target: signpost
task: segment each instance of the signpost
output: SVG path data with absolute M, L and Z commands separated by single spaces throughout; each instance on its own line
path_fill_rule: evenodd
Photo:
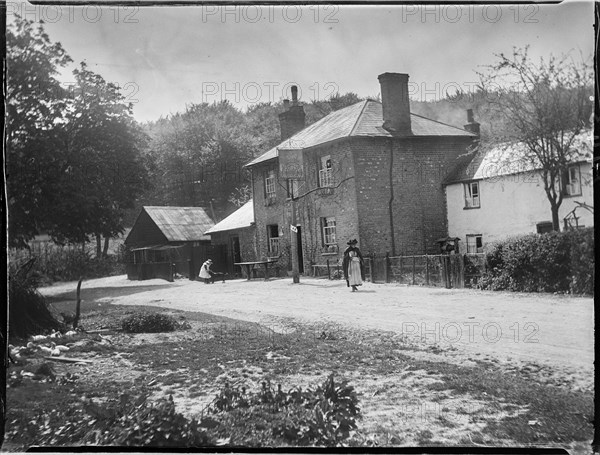
M 278 149 L 279 179 L 287 180 L 304 181 L 303 152 L 301 148 L 292 148 L 294 144 L 290 144 L 290 148 L 282 148 Z M 299 283 L 298 244 L 298 233 L 296 217 L 296 203 L 298 194 L 292 194 L 301 185 L 291 186 L 292 191 L 291 198 L 291 218 L 290 222 L 291 252 L 292 269 L 293 283 Z

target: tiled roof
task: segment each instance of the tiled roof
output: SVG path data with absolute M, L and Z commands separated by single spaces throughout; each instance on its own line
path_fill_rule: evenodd
M 169 242 L 186 241 L 210 240 L 210 236 L 204 234 L 206 231 L 214 226 L 214 222 L 205 212 L 201 207 L 181 207 L 159 206 L 144 206 L 143 208 L 150 217 L 165 236 Z
M 458 159 L 456 169 L 445 180 L 446 184 L 468 180 L 478 180 L 533 171 L 541 168 L 541 164 L 533 162 L 526 158 L 527 154 L 525 145 L 521 142 L 509 144 L 501 144 L 489 149 L 482 149 L 475 154 L 470 155 L 470 159 L 464 160 Z M 569 157 L 572 162 L 592 161 L 592 131 L 584 131 L 575 138 L 572 145 L 573 154 Z
M 252 199 L 242 206 L 230 215 L 205 232 L 205 234 L 212 234 L 218 232 L 246 228 L 251 226 L 254 222 L 254 210 L 253 201 Z
M 307 127 L 262 155 L 249 162 L 246 166 L 251 166 L 277 157 L 279 149 L 303 149 L 327 143 L 337 139 L 348 137 L 395 137 L 382 127 L 383 123 L 382 105 L 379 101 L 366 100 L 331 113 L 322 119 Z M 475 137 L 474 134 L 462 129 L 439 122 L 411 113 L 411 123 L 412 137 L 435 136 L 454 136 Z

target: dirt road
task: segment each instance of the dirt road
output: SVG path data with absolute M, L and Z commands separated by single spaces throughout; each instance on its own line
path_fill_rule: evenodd
M 593 343 L 593 299 L 543 294 L 520 294 L 457 289 L 453 290 L 365 283 L 359 292 L 351 293 L 342 281 L 302 278 L 300 284 L 292 284 L 291 279 L 257 280 L 253 281 L 235 280 L 211 285 L 182 279 L 170 284 L 164 280 L 128 281 L 124 276 L 85 281 L 82 287 L 82 299 L 100 304 L 107 303 L 122 305 L 147 305 L 189 311 L 196 311 L 261 323 L 277 330 L 284 330 L 290 321 L 320 325 L 335 324 L 342 327 L 393 331 L 420 345 L 439 345 L 442 349 L 453 347 L 454 354 L 465 358 L 492 358 L 500 362 L 532 362 L 548 365 L 592 378 L 594 354 Z M 73 300 L 76 283 L 61 283 L 39 290 L 44 294 Z

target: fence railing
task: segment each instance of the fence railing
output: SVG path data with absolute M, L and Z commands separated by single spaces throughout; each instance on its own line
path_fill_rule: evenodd
M 369 280 L 375 283 L 389 283 L 393 282 L 402 284 L 432 286 L 437 286 L 449 288 L 455 288 L 474 287 L 482 275 L 485 269 L 485 254 L 455 254 L 448 255 L 377 256 L 373 255 L 365 257 L 366 275 Z

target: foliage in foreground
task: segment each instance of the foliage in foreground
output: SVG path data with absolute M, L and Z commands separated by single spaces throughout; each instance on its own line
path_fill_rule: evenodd
M 306 446 L 338 446 L 350 438 L 351 432 L 357 429 L 356 420 L 361 416 L 355 389 L 344 380 L 337 382 L 331 374 L 324 383 L 315 389 L 304 389 L 297 387 L 285 392 L 279 384 L 276 391 L 269 383 L 263 382 L 261 390 L 257 393 L 247 393 L 245 389 L 226 386 L 218 396 L 211 409 L 213 413 L 221 414 L 219 418 L 221 436 L 229 436 L 233 445 L 260 446 L 273 443 Z
M 122 320 L 122 330 L 129 333 L 151 333 L 168 332 L 177 330 L 180 326 L 176 320 L 172 316 L 159 313 L 136 313 Z
M 521 292 L 570 292 L 576 294 L 593 294 L 594 286 L 594 228 L 585 229 L 520 236 L 496 243 L 486 257 L 486 270 L 479 284 L 483 289 L 516 291 Z
M 45 298 L 36 290 L 35 284 L 30 275 L 30 267 L 33 262 L 31 261 L 19 268 L 12 266 L 9 272 L 9 333 L 11 338 L 26 338 L 32 335 L 50 332 L 52 330 L 60 330 L 64 328 L 63 324 L 56 319 L 50 310 Z
M 177 447 L 186 448 L 208 446 L 231 445 L 249 446 L 256 445 L 315 445 L 332 446 L 339 445 L 350 436 L 350 431 L 356 429 L 356 419 L 360 417 L 357 398 L 353 388 L 344 381 L 336 383 L 332 375 L 316 390 L 296 388 L 284 393 L 279 385 L 277 392 L 265 383 L 259 392 L 249 394 L 244 390 L 227 386 L 220 391 L 209 410 L 210 414 L 200 420 L 188 418 L 177 412 L 172 396 L 151 402 L 146 394 L 135 397 L 123 393 L 119 399 L 100 404 L 88 400 L 62 410 L 41 413 L 27 423 L 21 431 L 30 437 L 36 445 L 49 446 L 97 445 L 101 446 Z

